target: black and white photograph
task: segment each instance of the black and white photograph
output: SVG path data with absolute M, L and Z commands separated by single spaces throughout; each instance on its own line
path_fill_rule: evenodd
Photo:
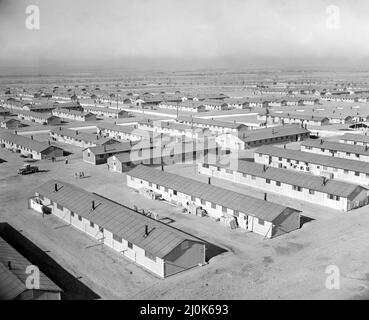
M 364 0 L 56 0 L 0 0 L 0 300 L 119 300 L 139 318 L 156 319 L 235 318 L 232 301 L 279 300 L 368 300 L 369 294 L 369 1 Z

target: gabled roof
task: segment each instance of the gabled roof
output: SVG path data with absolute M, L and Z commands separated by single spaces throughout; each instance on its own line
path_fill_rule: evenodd
M 286 118 L 291 119 L 296 119 L 314 121 L 322 121 L 329 120 L 328 117 L 321 116 L 317 115 L 311 115 L 303 113 L 275 113 L 271 112 L 269 115 L 269 116 L 274 117 Z
M 4 133 L 0 133 L 0 139 L 2 139 L 15 144 L 20 145 L 25 148 L 28 148 L 37 152 L 42 152 L 51 147 L 53 145 L 49 145 L 46 143 L 41 142 L 34 140 L 33 140 L 24 136 L 14 134 L 6 132 L 2 132 Z M 59 148 L 54 146 L 53 146 L 55 148 Z
M 302 146 L 308 147 L 321 148 L 327 149 L 333 151 L 349 152 L 350 153 L 359 154 L 369 156 L 369 148 L 365 146 L 355 145 L 343 143 L 338 142 L 324 141 L 320 139 L 310 139 L 303 142 Z
M 253 216 L 260 218 L 267 221 L 273 221 L 288 208 L 284 206 L 274 203 L 255 198 L 250 196 L 235 192 L 178 175 L 158 170 L 153 168 L 140 165 L 128 172 L 127 175 L 145 180 L 177 191 L 189 195 L 194 196 L 207 201 Z
M 269 128 L 262 129 L 250 130 L 246 132 L 242 136 L 238 137 L 245 142 L 249 142 L 256 141 L 273 138 L 305 134 L 310 132 L 310 131 L 298 125 L 291 124 L 293 125 L 286 125 Z
M 50 180 L 36 189 L 35 192 L 40 194 L 94 223 L 103 228 L 160 258 L 163 258 L 185 240 L 190 240 L 202 243 L 202 241 L 181 231 L 137 212 L 127 207 L 68 183 L 58 180 Z M 144 238 L 145 225 L 148 225 L 149 235 Z M 95 201 L 95 210 L 91 210 L 92 201 Z M 57 184 L 58 190 L 56 193 L 53 185 Z
M 49 113 L 41 113 L 32 111 L 22 110 L 13 110 L 12 112 L 18 115 L 28 116 L 31 117 L 46 120 L 44 121 L 51 119 L 51 118 L 55 118 L 55 116 L 53 116 Z
M 268 179 L 281 182 L 286 184 L 298 186 L 308 189 L 343 197 L 347 198 L 358 188 L 364 188 L 358 185 L 338 180 L 329 180 L 323 177 L 317 176 L 296 171 L 266 166 L 262 164 L 239 160 L 235 171 Z M 217 164 L 212 166 L 227 168 L 230 166 Z
M 58 113 L 70 115 L 74 115 L 84 117 L 91 116 L 95 116 L 95 115 L 89 112 L 80 111 L 76 110 L 65 109 L 61 108 L 56 108 L 58 109 L 53 110 L 53 113 Z
M 113 140 L 115 139 L 109 138 L 99 137 L 99 136 L 95 134 L 91 134 L 83 132 L 63 128 L 55 129 L 54 128 L 50 130 L 50 133 L 53 133 L 57 135 L 60 135 L 72 138 L 77 140 L 81 140 L 85 142 L 93 143 L 97 144 L 97 145 L 106 143 L 108 141 Z
M 89 149 L 91 153 L 92 153 L 96 155 L 100 155 L 112 153 L 112 154 L 117 153 L 126 152 L 131 150 L 132 146 L 130 142 L 118 142 L 113 144 L 101 146 L 91 147 L 84 149 L 85 150 Z
M 358 142 L 369 143 L 369 136 L 364 134 L 359 134 L 345 133 L 344 135 L 340 137 L 340 140 L 345 140 L 349 141 Z
M 200 124 L 225 128 L 235 129 L 239 129 L 244 127 L 248 127 L 243 124 L 232 122 L 221 121 L 212 119 L 196 118 L 189 116 L 181 116 L 177 119 L 181 122 L 192 122 L 195 124 Z
M 200 131 L 204 132 L 208 129 L 200 128 L 194 128 L 189 125 L 177 123 L 172 121 L 153 121 L 149 119 L 146 119 L 139 121 L 138 124 L 143 125 L 150 126 L 154 128 L 163 128 L 171 130 L 184 131 L 190 130 L 191 131 L 198 130 L 196 131 Z
M 11 296 L 15 297 L 22 292 L 26 290 L 25 284 L 28 276 L 30 275 L 26 273 L 26 268 L 33 264 L 29 261 L 11 246 L 0 236 L 0 266 L 3 266 L 0 269 L 0 295 Z M 62 290 L 42 272 L 40 270 L 40 290 L 48 291 L 61 292 Z M 2 288 L 1 281 L 3 281 L 10 286 Z M 8 268 L 8 261 L 10 261 L 12 269 L 10 271 Z
M 6 266 L 1 263 L 0 264 L 0 300 L 11 300 L 15 298 L 20 294 L 27 290 L 25 284 L 20 281 Z
M 58 103 L 58 108 L 66 109 L 73 108 L 81 108 L 81 106 L 79 102 L 77 101 L 75 102 L 66 102 Z
M 268 145 L 259 147 L 256 151 L 255 149 L 255 154 L 259 153 L 268 155 L 276 157 L 280 157 L 288 159 L 298 160 L 298 161 L 321 165 L 335 168 L 361 172 L 369 175 L 369 163 L 367 162 L 328 156 L 314 153 L 299 151 L 301 150 L 286 149 Z
M 159 147 L 154 143 L 152 144 L 152 148 L 149 148 L 149 142 L 147 142 L 147 147 L 143 149 L 150 149 L 150 153 L 146 152 L 142 153 L 138 151 L 142 148 L 140 144 L 133 146 L 131 152 L 127 152 L 114 155 L 111 157 L 115 157 L 119 161 L 123 163 L 138 161 L 142 161 L 152 159 L 160 159 L 162 155 L 163 157 L 171 155 L 179 155 L 187 153 L 191 153 L 195 151 L 200 152 L 206 150 L 213 150 L 217 147 L 215 145 L 211 146 L 196 143 L 195 141 L 188 141 L 184 142 L 176 142 L 173 146 L 173 143 L 169 144 L 169 149 L 166 149 L 166 145 L 162 143 Z
M 16 123 L 20 123 L 21 121 L 17 119 L 9 119 L 2 121 L 2 123 L 7 124 Z
M 51 104 L 35 104 L 27 107 L 31 110 L 29 111 L 38 110 L 52 110 L 56 108 L 57 107 Z
M 118 109 L 115 109 L 107 107 L 103 107 L 87 106 L 83 106 L 83 109 L 86 111 L 94 111 L 104 113 L 110 113 L 115 114 L 128 113 L 127 111 Z
M 104 129 L 121 133 L 130 134 L 134 135 L 139 136 L 145 139 L 149 139 L 155 137 L 156 135 L 159 136 L 161 135 L 148 130 L 143 130 L 130 125 L 118 125 L 106 123 L 102 124 L 98 124 L 97 128 L 100 130 L 104 130 Z M 162 136 L 166 136 L 165 134 Z

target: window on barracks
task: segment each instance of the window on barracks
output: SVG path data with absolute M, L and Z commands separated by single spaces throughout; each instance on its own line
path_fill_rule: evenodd
M 258 221 L 259 225 L 264 225 L 265 224 L 264 220 L 259 218 Z
M 118 241 L 116 242 L 122 243 L 122 237 L 121 237 L 117 235 L 113 234 L 113 240 Z
M 152 254 L 149 252 L 145 251 L 145 257 L 149 258 L 151 260 L 156 261 L 156 256 Z
M 90 222 L 90 227 L 93 228 L 94 228 L 94 223 L 92 222 Z
M 127 243 L 128 247 L 128 248 L 133 249 L 133 244 L 132 243 L 128 241 Z

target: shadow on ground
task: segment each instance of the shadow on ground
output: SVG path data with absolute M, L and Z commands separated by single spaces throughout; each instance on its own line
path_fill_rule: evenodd
M 303 225 L 310 222 L 316 220 L 314 219 L 313 218 L 302 215 L 300 217 L 300 227 L 301 229 Z
M 100 298 L 99 296 L 84 284 L 72 275 L 61 266 L 44 251 L 37 246 L 13 227 L 7 223 L 0 223 L 0 236 L 6 241 L 28 260 L 35 265 L 47 276 L 63 290 L 62 299 L 67 300 L 91 300 Z

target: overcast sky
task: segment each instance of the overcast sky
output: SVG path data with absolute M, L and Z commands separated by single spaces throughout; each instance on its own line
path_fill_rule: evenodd
M 0 0 L 0 65 L 41 65 L 45 63 L 75 64 L 114 63 L 125 65 L 135 61 L 170 63 L 180 64 L 189 61 L 211 61 L 213 65 L 233 64 L 258 65 L 288 64 L 341 63 L 360 65 L 369 59 L 369 0 L 363 0 L 297 0 L 84 0 Z M 29 30 L 25 27 L 26 7 L 30 4 L 37 4 L 40 9 L 40 30 Z M 340 8 L 339 29 L 327 27 L 327 8 L 330 4 Z

